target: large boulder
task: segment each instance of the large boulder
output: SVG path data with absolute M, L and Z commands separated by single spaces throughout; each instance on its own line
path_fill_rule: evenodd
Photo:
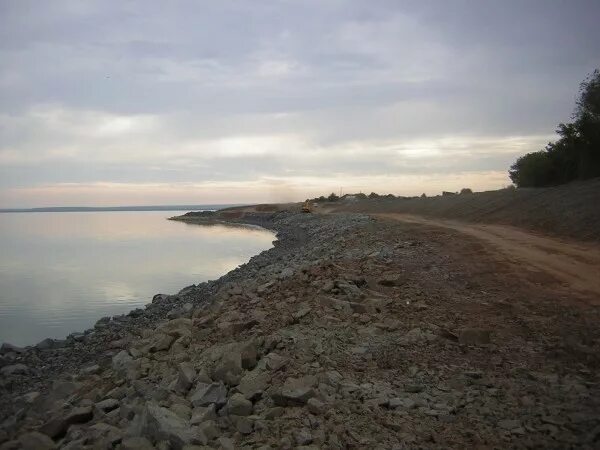
M 189 444 L 195 443 L 199 431 L 189 426 L 188 422 L 183 419 L 173 412 L 152 402 L 147 402 L 143 415 L 142 424 L 142 435 L 151 437 L 157 441 L 168 441 L 174 449 L 180 449 Z
M 313 376 L 305 376 L 298 378 L 287 378 L 280 390 L 275 390 L 271 393 L 271 397 L 276 405 L 281 406 L 300 406 L 306 404 L 308 400 L 316 395 L 314 388 L 317 379 Z
M 38 432 L 30 432 L 19 436 L 18 440 L 23 450 L 53 450 L 57 448 L 56 445 L 52 439 L 46 435 Z
M 228 415 L 232 415 L 241 416 L 246 416 L 251 415 L 253 410 L 253 406 L 252 402 L 246 399 L 242 393 L 236 393 L 230 397 L 225 408 Z
M 61 437 L 67 432 L 68 427 L 74 424 L 83 423 L 87 422 L 92 419 L 93 415 L 92 407 L 86 406 L 88 407 L 81 407 L 75 408 L 66 413 L 60 413 L 56 415 L 40 427 L 39 431 L 54 439 Z
M 0 374 L 4 376 L 17 375 L 24 375 L 28 373 L 29 373 L 29 367 L 23 364 L 13 364 L 15 365 L 10 365 L 2 367 L 0 370 Z
M 190 398 L 191 403 L 196 407 L 205 407 L 214 404 L 218 407 L 225 405 L 227 401 L 227 389 L 223 383 L 205 383 L 199 382 Z

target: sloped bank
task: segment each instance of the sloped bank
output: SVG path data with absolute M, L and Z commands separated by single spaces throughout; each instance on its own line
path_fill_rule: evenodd
M 594 447 L 600 438 L 598 417 L 597 332 L 592 326 L 597 315 L 569 315 L 569 331 L 585 338 L 578 347 L 561 346 L 567 310 L 550 304 L 522 286 L 510 284 L 512 299 L 529 310 L 517 319 L 506 301 L 507 278 L 466 270 L 447 235 L 431 234 L 355 214 L 328 216 L 276 213 L 234 218 L 278 230 L 277 245 L 217 281 L 186 288 L 176 296 L 157 295 L 149 307 L 126 317 L 101 321 L 96 331 L 62 349 L 32 350 L 9 356 L 38 372 L 33 356 L 59 374 L 61 357 L 64 373 L 40 396 L 30 390 L 31 376 L 14 373 L 3 378 L 3 397 L 13 402 L 0 436 L 1 448 L 119 448 L 123 449 L 274 448 L 357 448 Z M 578 357 L 576 364 L 564 358 Z M 460 241 L 459 250 L 470 245 Z M 522 331 L 535 328 L 535 335 Z

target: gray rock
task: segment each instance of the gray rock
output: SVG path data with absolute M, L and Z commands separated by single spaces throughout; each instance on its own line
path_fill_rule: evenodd
M 264 357 L 266 368 L 272 371 L 276 371 L 285 366 L 288 362 L 287 358 L 281 356 L 274 352 L 271 352 Z
M 195 407 L 202 406 L 207 406 L 214 404 L 218 407 L 225 405 L 227 401 L 227 388 L 221 383 L 212 383 L 208 384 L 199 382 L 197 385 L 193 394 L 191 395 L 190 400 Z
M 57 448 L 55 444 L 51 438 L 46 435 L 38 432 L 30 432 L 19 436 L 18 440 L 21 445 L 23 450 L 52 450 Z
M 307 402 L 307 409 L 312 413 L 316 415 L 320 415 L 324 413 L 326 411 L 326 407 L 325 403 L 324 403 L 319 400 L 315 398 L 310 398 Z
M 111 411 L 119 407 L 120 404 L 118 400 L 112 398 L 108 398 L 108 399 L 103 400 L 95 404 L 95 407 L 99 410 L 106 413 Z
M 509 431 L 520 427 L 521 425 L 519 421 L 517 420 L 511 419 L 508 419 L 504 420 L 498 421 L 497 425 L 501 428 Z
M 483 345 L 490 344 L 491 340 L 491 330 L 471 328 L 466 328 L 461 330 L 458 337 L 459 343 L 463 345 Z
M 197 407 L 192 411 L 192 415 L 190 421 L 190 425 L 196 425 L 209 420 L 216 420 L 217 418 L 216 409 L 214 403 L 206 407 Z
M 392 398 L 391 400 L 390 398 L 388 405 L 390 409 L 394 409 L 398 408 L 405 409 L 411 409 L 417 406 L 416 405 L 416 404 L 412 399 L 408 398 Z
M 33 392 L 29 392 L 23 395 L 23 399 L 27 404 L 31 404 L 35 401 L 40 397 L 40 393 L 36 391 L 31 391 Z
M 248 400 L 240 393 L 235 393 L 237 394 L 232 395 L 228 401 L 226 407 L 227 413 L 231 415 L 243 416 L 247 416 L 251 414 L 253 410 L 253 406 L 252 402 Z
M 220 430 L 215 421 L 209 420 L 202 423 L 197 427 L 201 435 L 202 435 L 206 438 L 205 442 L 203 438 L 204 443 L 212 440 L 220 436 L 221 434 Z
M 252 400 L 260 397 L 267 388 L 271 378 L 270 374 L 262 371 L 257 368 L 255 370 L 246 374 L 241 380 L 236 389 L 243 394 L 247 399 Z
M 45 350 L 56 349 L 65 347 L 66 343 L 66 340 L 57 340 L 49 338 L 46 338 L 35 345 L 36 350 Z
M 281 406 L 300 406 L 306 404 L 309 399 L 315 396 L 315 392 L 313 387 L 316 383 L 316 379 L 312 375 L 299 378 L 288 378 L 281 389 L 272 393 L 271 397 L 276 405 Z
M 183 393 L 187 393 L 191 387 L 196 377 L 196 372 L 193 366 L 188 363 L 184 362 L 179 364 L 178 369 L 178 375 L 175 387 L 177 391 Z
M 87 422 L 92 419 L 93 416 L 92 407 L 89 406 L 85 407 L 80 407 L 72 409 L 67 415 L 57 415 L 40 427 L 39 431 L 55 439 L 65 434 L 69 426 L 74 424 Z
M 294 439 L 297 445 L 307 445 L 313 442 L 313 437 L 310 431 L 306 428 L 302 428 L 298 430 L 295 430 L 293 433 Z
M 233 424 L 236 430 L 240 433 L 244 435 L 248 435 L 254 431 L 254 422 L 245 416 L 240 416 L 230 415 L 229 417 Z
M 5 342 L 0 347 L 0 354 L 13 353 L 15 353 L 20 354 L 25 352 L 25 348 L 16 346 L 12 344 Z
M 84 368 L 81 370 L 81 374 L 85 375 L 98 374 L 101 370 L 100 366 L 96 364 L 90 366 L 88 366 Z
M 120 372 L 124 372 L 128 370 L 131 366 L 133 362 L 133 359 L 126 350 L 123 350 L 118 353 L 112 358 L 112 367 L 114 371 Z
M 147 402 L 142 420 L 142 434 L 153 438 L 158 441 L 167 441 L 176 449 L 181 449 L 184 445 L 192 443 L 197 436 L 196 430 L 189 427 L 187 422 L 168 409 L 151 402 Z
M 176 337 L 171 335 L 159 333 L 154 338 L 149 348 L 149 352 L 153 353 L 161 351 L 168 351 L 173 343 L 176 339 Z
M 24 375 L 29 373 L 29 367 L 23 364 L 15 364 L 13 365 L 9 365 L 1 368 L 0 370 L 0 374 L 4 376 L 17 375 Z
M 155 448 L 149 440 L 144 437 L 126 437 L 121 443 L 120 450 L 155 450 Z

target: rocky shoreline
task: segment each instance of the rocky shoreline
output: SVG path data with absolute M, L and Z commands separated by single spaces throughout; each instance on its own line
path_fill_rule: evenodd
M 258 225 L 278 232 L 276 244 L 220 279 L 185 288 L 175 295 L 157 294 L 148 306 L 125 315 L 100 319 L 94 328 L 60 341 L 49 340 L 23 350 L 5 344 L 0 351 L 0 449 L 156 449 L 379 448 L 594 448 L 600 444 L 598 357 L 597 311 L 585 317 L 541 299 L 528 303 L 528 287 L 511 287 L 505 274 L 470 273 L 448 252 L 448 237 L 405 228 L 359 214 L 319 215 L 280 212 L 247 214 L 224 219 L 228 222 Z M 562 333 L 566 316 L 579 342 L 566 345 Z M 512 296 L 529 315 L 517 318 L 507 298 Z M 215 217 L 183 217 L 186 222 L 210 223 Z

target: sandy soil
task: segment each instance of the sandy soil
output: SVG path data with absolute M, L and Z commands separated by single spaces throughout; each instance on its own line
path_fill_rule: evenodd
M 509 226 L 472 224 L 448 220 L 425 218 L 413 215 L 388 213 L 374 215 L 400 221 L 450 229 L 472 236 L 482 241 L 496 252 L 496 258 L 512 264 L 515 275 L 525 277 L 533 270 L 546 274 L 560 281 L 566 289 L 572 289 L 600 295 L 600 247 L 593 244 L 585 244 L 556 239 L 535 234 Z M 596 304 L 600 304 L 600 297 L 596 297 L 591 299 Z

